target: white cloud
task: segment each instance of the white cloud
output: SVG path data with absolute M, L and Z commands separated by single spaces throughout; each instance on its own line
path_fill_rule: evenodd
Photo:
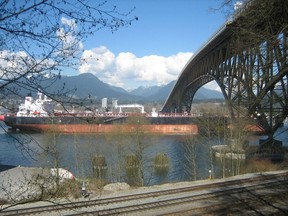
M 69 26 L 73 29 L 76 29 L 77 27 L 76 23 L 74 19 L 68 19 L 64 17 L 63 18 L 62 16 L 61 21 L 64 25 L 68 25 Z
M 77 25 L 74 19 L 68 19 L 64 17 L 61 18 L 62 27 L 57 30 L 56 33 L 57 36 L 62 42 L 63 49 L 60 53 L 63 55 L 68 55 L 66 56 L 73 55 L 75 52 L 83 50 L 84 47 L 83 44 L 77 37 L 78 32 L 77 31 Z
M 82 63 L 79 69 L 80 73 L 85 73 L 90 71 L 97 76 L 102 73 L 104 72 L 105 73 L 112 70 L 114 66 L 115 62 L 115 55 L 105 47 L 103 46 L 101 47 L 95 48 L 91 50 L 86 50 L 84 51 L 81 59 L 82 59 Z
M 152 55 L 142 57 L 138 57 L 129 52 L 124 52 L 120 53 L 116 56 L 107 48 L 103 46 L 89 50 L 85 50 L 82 56 L 83 64 L 79 68 L 79 73 L 86 73 L 88 72 L 93 74 L 103 81 L 108 83 L 129 89 L 137 87 L 140 85 L 157 85 L 166 84 L 173 80 L 176 80 L 182 69 L 191 57 L 192 53 L 181 53 L 167 57 Z
M 121 73 L 121 77 L 125 78 L 131 78 L 135 79 L 137 77 L 137 73 L 135 70 L 135 62 L 137 61 L 137 57 L 133 54 L 128 52 L 124 53 L 120 53 L 117 57 L 115 62 L 116 66 L 116 71 L 119 73 Z
M 49 67 L 53 67 L 56 63 L 51 59 L 39 59 L 33 58 L 23 51 L 13 52 L 8 51 L 10 50 L 3 50 L 1 51 L 0 52 L 0 76 L 1 76 L 0 80 L 5 79 L 15 79 L 25 74 L 40 73 L 45 73 L 45 69 Z

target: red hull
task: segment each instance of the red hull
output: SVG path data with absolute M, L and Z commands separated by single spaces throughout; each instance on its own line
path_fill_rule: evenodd
M 152 134 L 178 135 L 192 134 L 194 135 L 198 134 L 198 125 L 186 125 L 182 124 L 176 125 L 133 125 L 101 124 L 72 124 L 74 125 L 68 124 L 55 125 L 41 124 L 22 124 L 24 125 L 18 124 L 20 125 L 15 125 L 17 129 L 29 131 L 45 132 L 68 133 L 100 133 L 98 134 L 105 133 L 132 133 L 138 131 L 147 133 Z

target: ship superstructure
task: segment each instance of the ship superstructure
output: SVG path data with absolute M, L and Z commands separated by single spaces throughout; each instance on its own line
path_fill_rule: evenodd
M 16 114 L 17 117 L 45 117 L 49 116 L 53 113 L 53 109 L 54 107 L 51 99 L 50 99 L 45 95 L 44 95 L 40 92 L 37 93 L 38 97 L 35 101 L 32 96 L 26 96 L 24 101 L 25 102 L 21 104 L 20 103 L 18 112 Z

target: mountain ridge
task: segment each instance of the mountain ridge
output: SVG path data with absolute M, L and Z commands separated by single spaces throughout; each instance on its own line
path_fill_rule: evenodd
M 96 76 L 90 73 L 85 73 L 74 76 L 63 76 L 59 82 L 52 88 L 58 88 L 64 85 L 67 88 L 77 88 L 77 91 L 75 91 L 75 95 L 80 98 L 85 96 L 90 95 L 98 99 L 107 98 L 111 98 L 120 100 L 139 101 L 165 101 L 173 87 L 176 81 L 172 81 L 166 85 L 158 86 L 153 86 L 145 87 L 141 86 L 131 91 L 128 91 L 120 87 L 114 86 L 106 83 L 102 81 Z M 223 98 L 222 93 L 215 90 L 208 89 L 203 87 L 197 91 L 195 95 L 195 99 L 201 100 L 214 99 L 214 98 L 219 99 Z
M 148 102 L 158 102 L 162 103 L 166 100 L 174 85 L 176 81 L 172 81 L 166 85 L 158 86 L 153 86 L 145 87 L 141 86 L 131 91 L 128 91 L 120 87 L 114 86 L 106 83 L 102 81 L 96 76 L 90 73 L 84 73 L 79 75 L 71 76 L 61 76 L 55 83 L 55 79 L 49 80 L 46 76 L 43 84 L 42 82 L 42 87 L 48 92 L 52 94 L 57 95 L 62 92 L 67 92 L 68 96 L 75 98 L 88 98 L 100 100 L 103 98 L 114 99 L 124 102 L 139 102 L 143 103 Z M 217 91 L 208 89 L 202 86 L 195 94 L 194 99 L 199 100 L 219 99 L 223 99 L 222 93 Z M 23 88 L 20 92 L 23 97 L 27 95 L 30 92 L 33 96 L 33 92 L 28 89 Z

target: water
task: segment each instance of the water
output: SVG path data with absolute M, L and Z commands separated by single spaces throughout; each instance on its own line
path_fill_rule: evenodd
M 194 179 L 195 173 L 193 173 L 191 162 L 194 158 L 196 162 L 196 179 L 205 179 L 209 177 L 209 170 L 212 170 L 213 177 L 222 177 L 222 169 L 219 160 L 211 160 L 209 146 L 216 144 L 222 144 L 215 140 L 211 140 L 200 143 L 197 141 L 194 151 L 190 152 L 192 146 L 184 136 L 145 136 L 141 137 L 141 148 L 136 147 L 138 142 L 135 136 L 107 135 L 100 135 L 42 134 L 33 134 L 27 135 L 19 133 L 6 133 L 0 129 L 0 164 L 5 165 L 20 166 L 53 167 L 58 166 L 69 170 L 76 175 L 77 178 L 84 178 L 93 176 L 92 160 L 96 155 L 100 155 L 104 156 L 107 164 L 107 169 L 105 173 L 105 179 L 110 182 L 124 181 L 128 180 L 125 174 L 125 156 L 141 152 L 145 181 L 145 185 L 150 185 L 171 182 L 185 181 Z M 167 155 L 169 159 L 169 169 L 160 173 L 155 171 L 153 162 L 155 157 L 158 153 Z M 279 132 L 276 138 L 282 140 L 284 146 L 288 146 L 288 131 L 287 133 L 288 125 L 286 124 Z M 250 145 L 257 144 L 259 137 L 255 136 L 249 138 Z M 21 140 L 20 144 L 17 140 Z

